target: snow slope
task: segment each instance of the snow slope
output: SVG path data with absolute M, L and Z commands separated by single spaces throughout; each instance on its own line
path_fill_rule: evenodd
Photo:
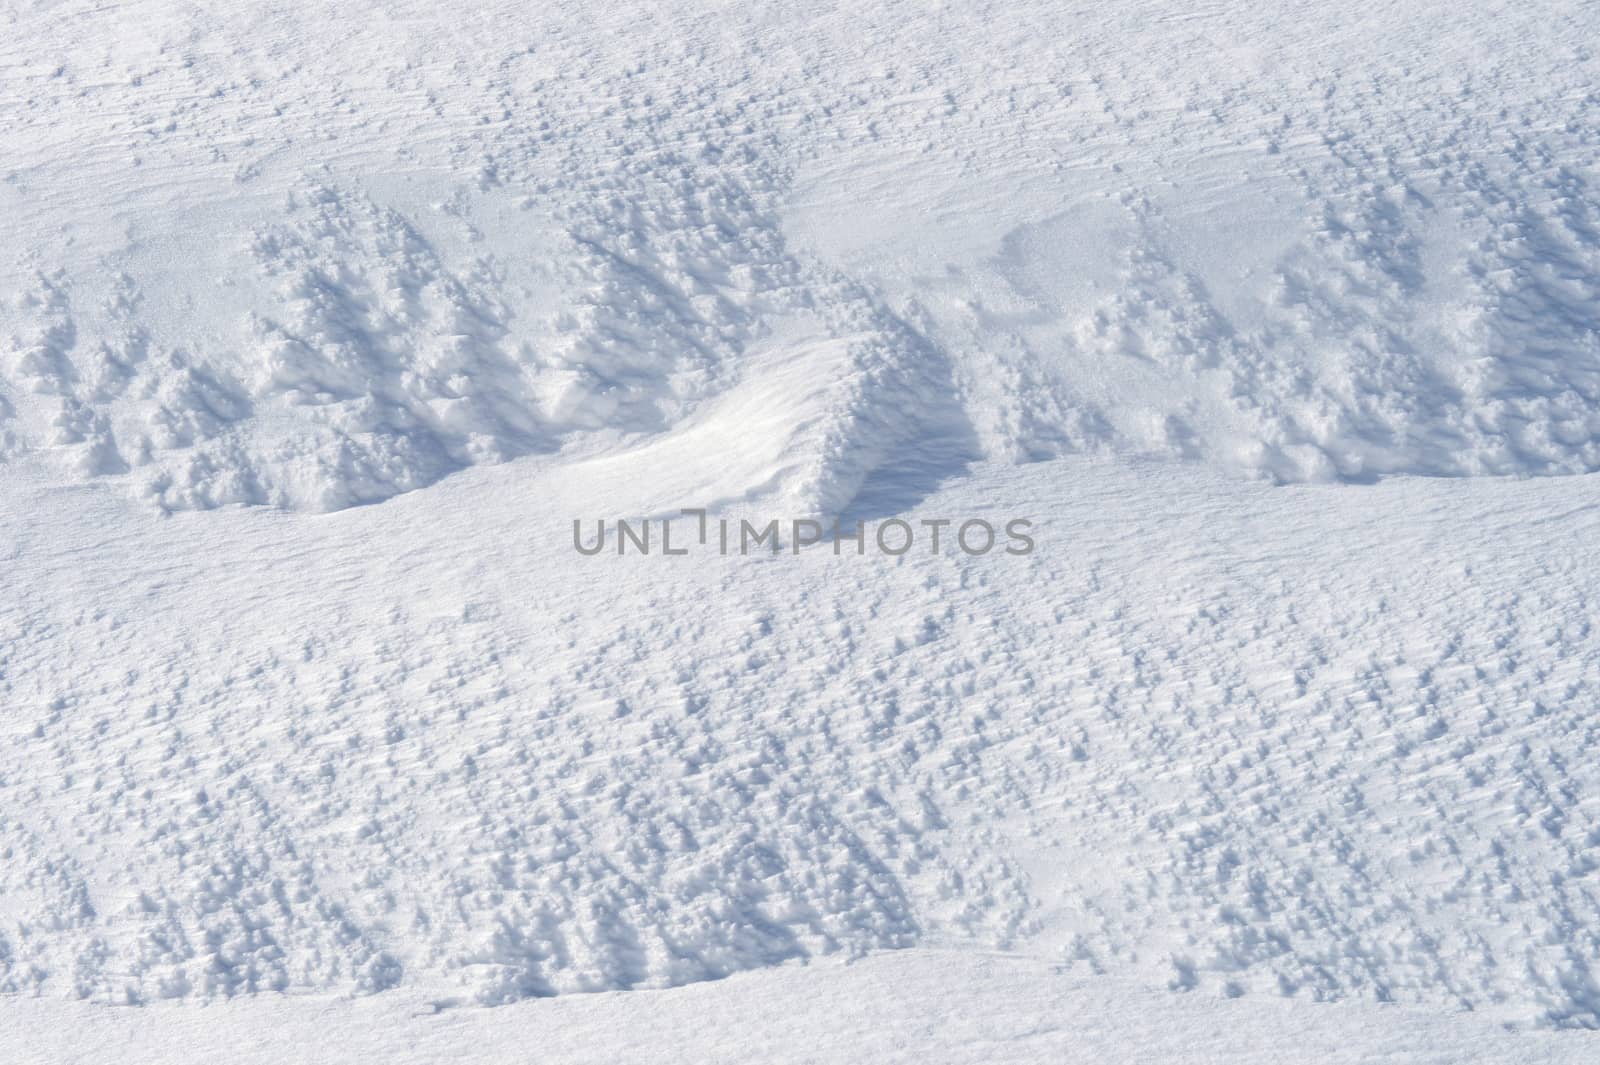
M 726 469 L 703 448 L 696 477 L 727 497 L 775 493 L 821 512 L 896 505 L 974 459 L 1007 462 L 1098 451 L 1199 459 L 1281 481 L 1366 480 L 1389 474 L 1573 473 L 1600 469 L 1600 303 L 1592 8 L 1568 2 L 1478 7 L 1297 2 L 1188 8 L 1155 1 L 1106 5 L 843 5 L 781 15 L 765 6 L 629 5 L 601 15 L 581 6 L 471 5 L 446 17 L 431 5 L 247 7 L 223 17 L 164 3 L 30 5 L 9 10 L 0 125 L 8 251 L 0 326 L 0 454 L 48 456 L 64 482 L 107 477 L 166 510 L 251 502 L 326 511 L 425 486 L 457 468 L 532 454 L 616 449 L 689 428 L 740 390 L 782 388 L 763 346 L 840 351 L 814 375 L 834 382 L 770 438 L 807 459 Z M 873 470 L 911 447 L 932 452 L 916 469 L 873 480 Z
M 604 991 L 591 1025 L 631 1030 L 635 1010 L 724 1008 L 788 988 L 823 1015 L 870 970 L 961 993 L 966 971 L 997 951 L 1030 973 L 962 999 L 1019 1035 L 1070 986 L 1108 1031 L 1132 1031 L 1113 994 L 1258 1032 L 1362 1030 L 1398 1002 L 1462 1036 L 1425 1045 L 1398 1031 L 1347 1044 L 1358 1053 L 1588 1054 L 1593 1042 L 1505 1034 L 1491 1025 L 1600 1028 L 1600 770 L 1595 769 L 1600 432 L 1600 253 L 1593 4 L 1230 3 L 753 5 L 239 5 L 223 14 L 169 2 L 57 2 L 0 9 L 0 992 L 0 1035 L 31 1025 L 142 1026 L 145 1053 L 201 1015 L 293 1027 L 327 1009 L 381 1023 L 414 1007 L 513 1032 L 536 997 Z M 1033 520 L 1033 554 L 907 553 L 581 557 L 572 523 L 671 515 L 686 506 L 740 518 Z M 1050 1025 L 1005 1056 L 1049 1055 L 1065 1036 Z M 129 1019 L 29 996 L 149 1008 Z M 892 995 L 861 1026 L 898 1031 Z M 35 1039 L 38 1056 L 92 1055 Z M 1300 1003 L 1356 1000 L 1324 1016 Z
M 164 519 L 121 497 L 12 481 L 6 493 L 31 519 L 7 521 L 8 594 L 1 643 L 9 716 L 0 773 L 6 870 L 5 987 L 118 1002 L 272 991 L 420 989 L 445 1001 L 496 1003 L 537 994 L 672 985 L 800 958 L 953 942 L 1029 952 L 1072 968 L 1213 993 L 1395 1001 L 1566 1025 L 1600 1024 L 1593 960 L 1600 934 L 1594 867 L 1600 828 L 1592 714 L 1600 667 L 1593 631 L 1600 507 L 1593 478 L 1272 488 L 1166 469 L 1062 460 L 944 490 L 909 516 L 1031 514 L 1039 524 L 1034 555 L 835 555 L 827 548 L 762 557 L 576 556 L 564 514 L 590 512 L 583 485 L 520 463 L 319 520 L 256 509 Z
M 1067 977 L 1036 961 L 1006 956 L 903 951 L 844 966 L 785 967 L 667 991 L 602 994 L 525 1002 L 492 1011 L 451 1011 L 441 1014 L 403 992 L 351 1001 L 258 998 L 191 1009 L 157 1006 L 140 1010 L 99 1009 L 50 999 L 20 1001 L 17 1051 L 25 1060 L 180 1065 L 224 1059 L 235 1065 L 310 1060 L 333 1065 L 374 1061 L 512 1063 L 542 1060 L 578 1063 L 828 1063 L 937 1061 L 954 1065 L 1012 1062 L 1155 1065 L 1300 1061 L 1453 1065 L 1475 1060 L 1524 1065 L 1581 1065 L 1594 1059 L 1595 1033 L 1507 1032 L 1478 1018 L 1354 1004 L 1305 1008 L 1283 1000 L 1183 998 L 1112 980 Z

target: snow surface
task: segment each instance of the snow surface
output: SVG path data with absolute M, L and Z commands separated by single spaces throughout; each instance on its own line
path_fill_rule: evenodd
M 422 989 L 443 1001 L 492 1004 L 551 993 L 668 986 L 805 957 L 955 943 L 1024 951 L 1067 967 L 1212 994 L 1393 1001 L 1529 1022 L 1590 1026 L 1600 1020 L 1596 957 L 1600 654 L 1593 638 L 1600 480 L 1574 479 L 1275 487 L 1182 469 L 1065 460 L 991 472 L 931 497 L 923 514 L 1032 512 L 1040 546 L 1033 555 L 780 556 L 576 557 L 557 514 L 588 506 L 562 470 L 510 464 L 318 520 L 256 508 L 166 519 L 113 492 L 70 492 L 13 478 L 6 490 L 29 519 L 7 523 L 3 669 L 11 713 L 3 752 L 7 988 L 119 1003 L 269 991 Z
M 509 1060 L 532 1030 L 555 1061 L 645 1056 L 641 1033 L 731 1014 L 727 1035 L 677 1032 L 662 1056 L 773 1059 L 1280 1059 L 1593 1060 L 1600 1028 L 1600 559 L 1600 11 L 1592 4 L 1237 2 L 522 5 L 61 3 L 0 7 L 0 992 L 0 1059 L 214 1060 L 206 1040 L 275 1061 L 344 1024 L 328 1055 Z M 1034 553 L 837 556 L 827 547 L 755 557 L 578 556 L 571 523 L 673 514 L 683 506 L 763 518 L 1034 521 Z
M 1594 1033 L 1507 1032 L 1478 1018 L 1347 1003 L 1309 1008 L 1279 999 L 1222 1000 L 1174 995 L 1112 980 L 1065 977 L 1037 960 L 975 952 L 951 954 L 912 950 L 877 956 L 846 966 L 782 967 L 666 991 L 611 993 L 524 1002 L 494 1010 L 434 1012 L 432 1004 L 401 992 L 352 1000 L 255 998 L 193 1008 L 97 1009 L 50 999 L 20 1001 L 16 1009 L 24 1024 L 12 1049 L 25 1060 L 174 1065 L 220 1061 L 242 1065 L 306 1061 L 337 1065 L 385 1061 L 494 1065 L 531 1062 L 792 1063 L 855 1065 L 861 1061 L 987 1065 L 1009 1061 L 1083 1065 L 1183 1065 L 1290 1062 L 1443 1065 L 1485 1060 L 1505 1065 L 1587 1065 L 1595 1059 Z
M 0 323 L 0 455 L 47 455 L 64 482 L 109 478 L 165 510 L 250 502 L 324 511 L 386 498 L 474 464 L 645 441 L 690 455 L 721 498 L 770 492 L 825 513 L 855 500 L 888 454 L 922 450 L 924 482 L 978 458 L 1007 463 L 1087 451 L 1189 457 L 1281 481 L 1364 480 L 1387 474 L 1573 473 L 1600 469 L 1600 215 L 1595 200 L 1597 85 L 1592 4 L 1173 3 L 823 6 L 786 14 L 768 5 L 422 5 L 244 5 L 226 16 L 170 3 L 66 3 L 8 6 L 0 103 L 0 207 L 7 220 L 6 302 Z M 779 451 L 726 469 L 694 433 L 746 391 L 782 391 L 796 372 L 815 383 L 760 446 Z

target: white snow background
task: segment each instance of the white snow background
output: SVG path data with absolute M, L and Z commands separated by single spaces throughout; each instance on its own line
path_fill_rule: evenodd
M 1058 2 L 265 4 L 3 0 L 0 43 L 0 1061 L 441 1060 L 1599 1060 L 1600 1007 L 1600 7 L 1588 0 Z M 767 517 L 1033 520 L 1035 553 L 836 556 L 827 546 L 763 557 L 577 555 L 571 521 L 660 516 L 684 507 Z

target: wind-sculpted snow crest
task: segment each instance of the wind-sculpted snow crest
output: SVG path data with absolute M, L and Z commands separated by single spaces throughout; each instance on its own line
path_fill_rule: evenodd
M 204 509 L 241 502 L 323 512 L 386 499 L 466 467 L 568 449 L 580 455 L 665 450 L 716 499 L 782 494 L 806 513 L 837 513 L 902 449 L 925 448 L 931 457 L 909 486 L 923 492 L 974 454 L 959 431 L 964 417 L 942 355 L 858 285 L 787 255 L 778 226 L 739 184 L 702 169 L 664 165 L 596 183 L 587 198 L 517 232 L 531 241 L 528 260 L 449 257 L 400 211 L 320 181 L 296 185 L 273 220 L 218 239 L 239 238 L 198 331 L 165 308 L 146 315 L 144 290 L 127 272 L 93 313 L 80 313 L 66 275 L 39 276 L 19 302 L 12 393 L 26 413 L 8 428 L 6 455 L 42 451 L 72 477 L 122 476 L 162 510 Z M 726 465 L 674 443 L 686 434 L 703 436 L 708 419 L 741 450 L 755 442 L 770 466 L 728 478 Z M 803 393 L 764 379 L 781 363 L 762 353 L 796 342 L 840 357 L 804 358 Z M 781 405 L 748 403 L 748 395 L 790 393 Z

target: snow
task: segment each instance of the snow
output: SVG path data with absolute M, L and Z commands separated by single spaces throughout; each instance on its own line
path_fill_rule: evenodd
M 666 991 L 611 993 L 524 1002 L 490 1011 L 435 1011 L 431 1003 L 398 993 L 355 1000 L 238 1000 L 191 1009 L 166 1007 L 96 1010 L 48 999 L 17 1003 L 25 1025 L 15 1046 L 28 1060 L 157 1063 L 227 1060 L 238 1065 L 313 1060 L 331 1065 L 375 1061 L 506 1063 L 520 1062 L 853 1063 L 861 1060 L 986 1065 L 999 1061 L 1148 1065 L 1297 1061 L 1447 1065 L 1479 1060 L 1511 1065 L 1580 1065 L 1593 1060 L 1593 1042 L 1567 1033 L 1505 1031 L 1474 1018 L 1347 1003 L 1307 1008 L 1277 999 L 1217 999 L 1177 996 L 1112 980 L 1065 977 L 1038 961 L 996 954 L 902 951 L 845 966 L 781 967 Z
M 54 3 L 0 10 L 0 1033 L 15 1060 L 202 1060 L 519 1058 L 533 1039 L 551 1060 L 1567 1060 L 1592 1059 L 1600 1023 L 1600 759 L 1596 759 L 1600 505 L 1600 78 L 1586 3 L 1006 3 L 466 5 Z M 682 518 L 683 507 L 731 521 L 950 521 L 941 550 L 759 553 L 574 551 L 572 524 Z M 1032 553 L 963 553 L 951 531 L 967 519 L 1032 521 Z
M 844 554 L 577 556 L 563 514 L 592 512 L 564 469 L 510 464 L 317 520 L 255 508 L 165 519 L 121 495 L 12 483 L 28 523 L 8 523 L 4 671 L 12 714 L 4 750 L 8 988 L 112 1002 L 408 987 L 451 1001 L 493 1003 L 552 993 L 671 986 L 796 959 L 956 942 L 1026 952 L 1068 967 L 1223 995 L 1395 1001 L 1528 1023 L 1595 1024 L 1595 735 L 1589 712 L 1600 675 L 1592 628 L 1599 508 L 1591 478 L 1276 488 L 1173 467 L 1066 461 L 995 470 L 933 496 L 910 516 L 1031 514 L 1038 524 L 1033 555 Z
M 257 503 L 324 511 L 413 491 L 465 466 L 653 441 L 746 389 L 783 389 L 788 359 L 751 357 L 781 337 L 812 350 L 847 348 L 852 370 L 787 422 L 783 451 L 815 457 L 738 471 L 719 491 L 780 494 L 824 512 L 849 504 L 887 453 L 933 448 L 923 479 L 952 474 L 973 459 L 1007 462 L 1094 451 L 1197 459 L 1280 481 L 1365 480 L 1392 474 L 1560 474 L 1600 469 L 1597 360 L 1594 81 L 1585 5 L 1543 3 L 1459 18 L 1456 5 L 1221 5 L 1191 11 L 1153 2 L 1115 5 L 878 6 L 868 13 L 638 5 L 608 13 L 474 4 L 447 19 L 426 5 L 261 7 L 210 18 L 166 4 L 42 5 L 12 12 L 3 125 L 10 261 L 0 371 L 7 453 L 49 455 L 64 482 L 109 478 L 165 510 Z

